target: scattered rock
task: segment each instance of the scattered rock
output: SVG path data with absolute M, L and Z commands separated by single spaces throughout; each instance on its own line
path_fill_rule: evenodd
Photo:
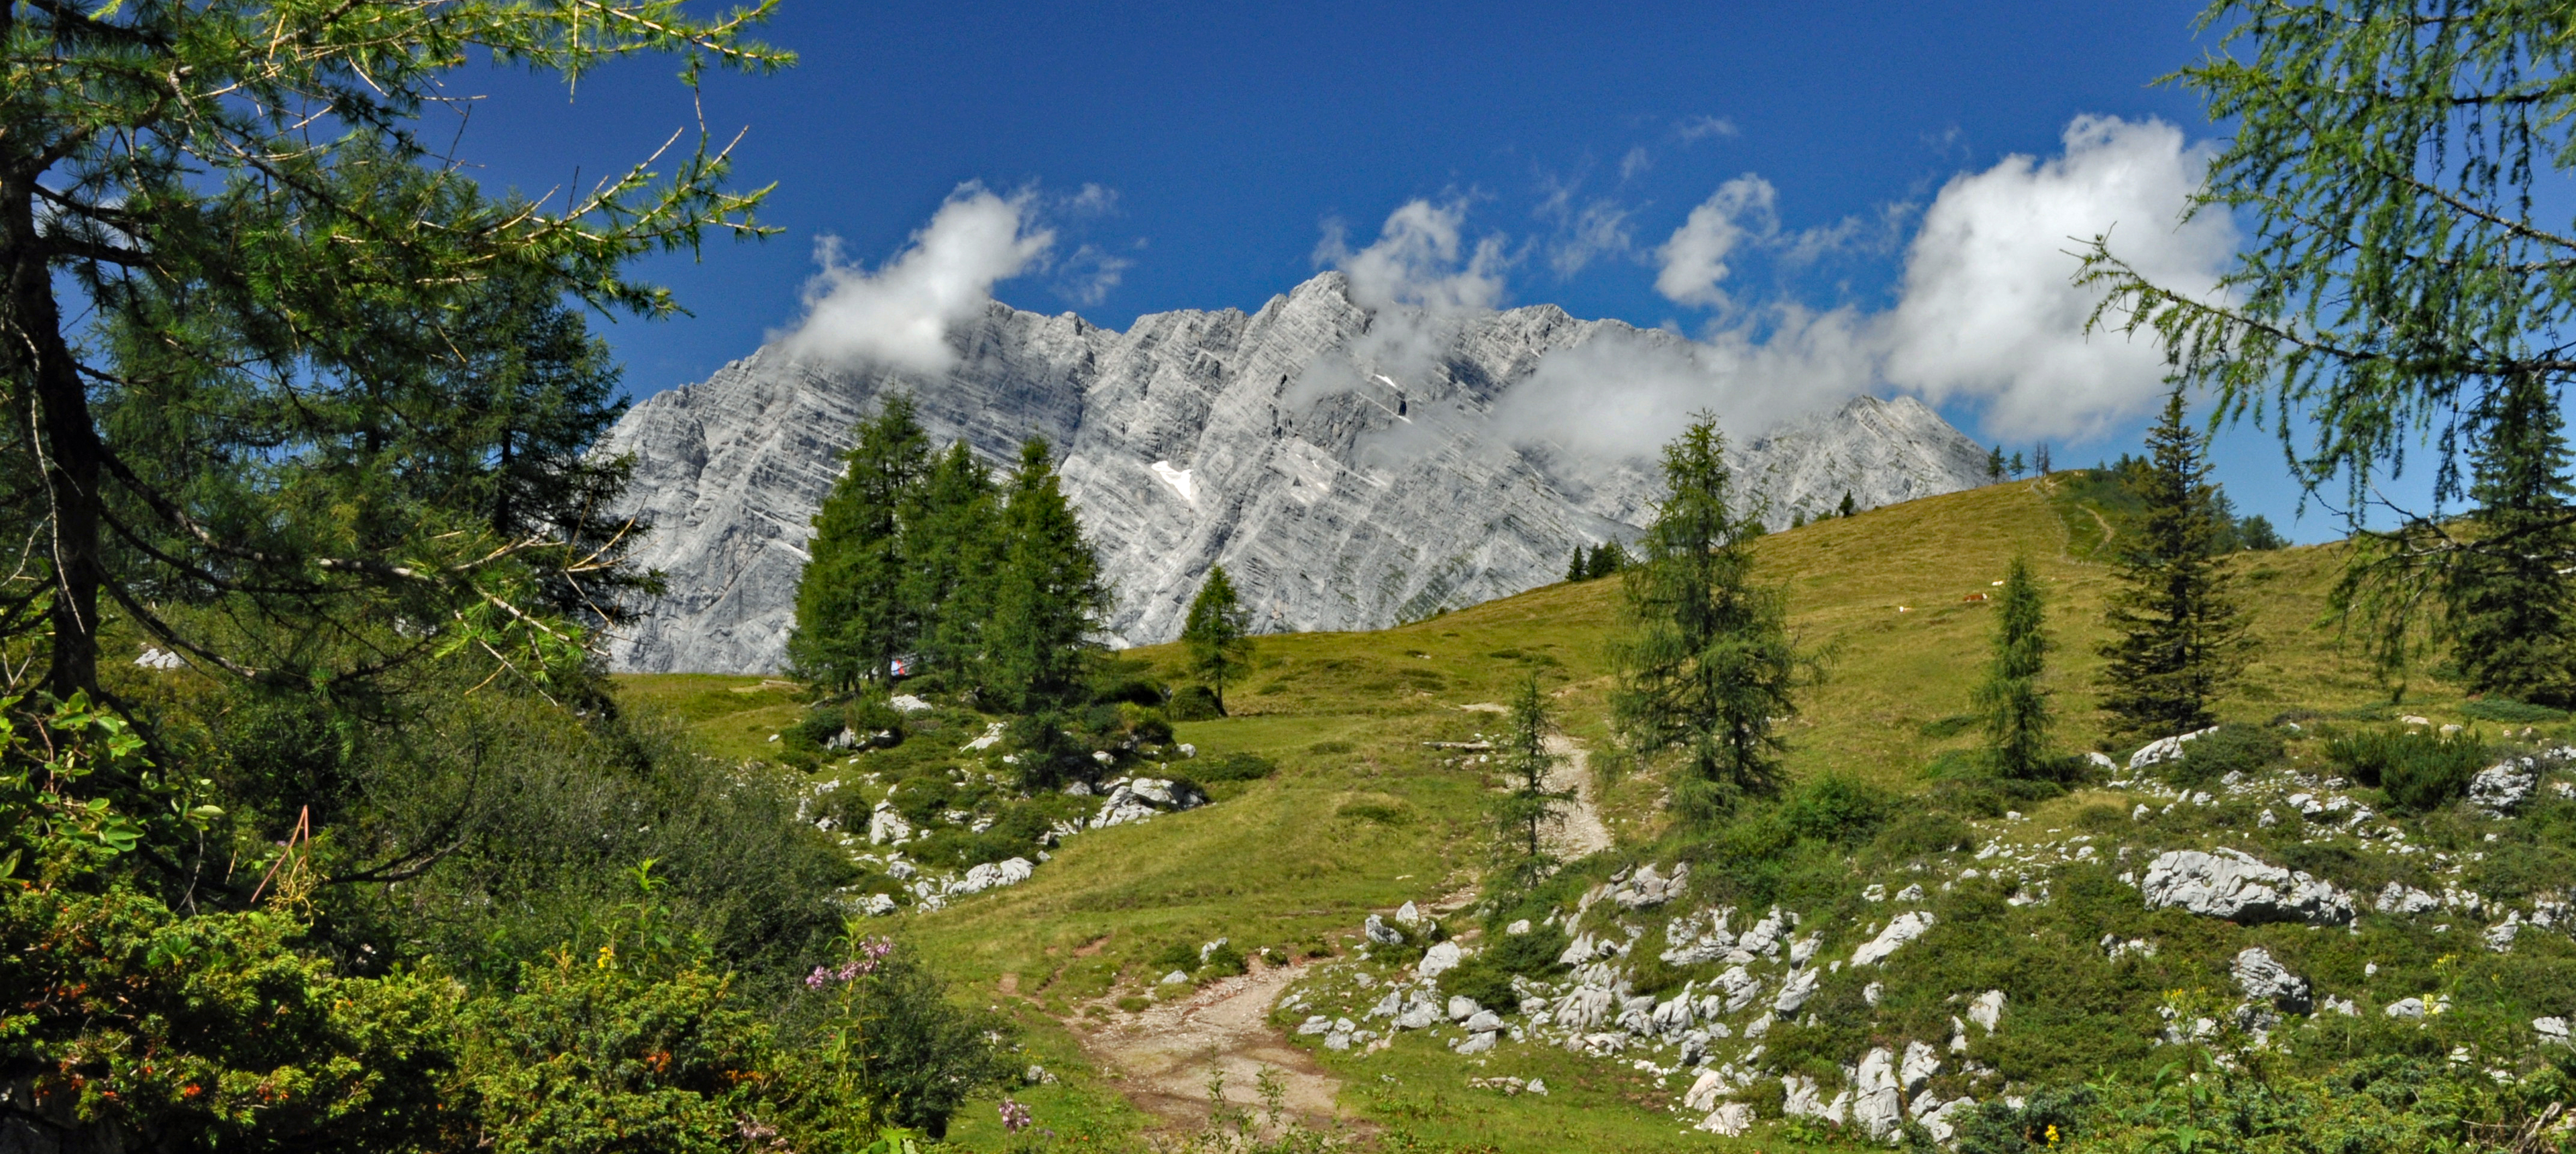
M 1740 1137 L 1749 1130 L 1754 1119 L 1753 1107 L 1744 1103 L 1728 1103 L 1713 1110 L 1698 1124 L 1697 1129 L 1727 1137 Z
M 1382 945 L 1398 945 L 1404 940 L 1401 932 L 1385 924 L 1379 915 L 1372 913 L 1367 917 L 1363 927 L 1363 935 L 1371 943 Z
M 1870 1049 L 1861 1061 L 1854 1079 L 1854 1093 L 1850 1108 L 1853 1123 L 1861 1127 L 1874 1139 L 1883 1139 L 1897 1130 L 1902 1121 L 1902 1090 L 1896 1075 L 1894 1056 L 1884 1046 Z
M 1653 864 L 1640 867 L 1632 877 L 1618 883 L 1608 897 L 1623 908 L 1634 910 L 1654 907 L 1680 896 L 1687 887 L 1688 863 L 1676 864 L 1670 877 L 1659 876 Z
M 2468 792 L 2469 800 L 2492 816 L 2502 817 L 2521 805 L 2537 785 L 2539 770 L 2533 758 L 2506 759 L 2479 772 L 2471 779 Z
M 2132 771 L 2178 759 L 2183 755 L 2182 745 L 2215 730 L 2211 728 L 2161 739 L 2150 742 L 2133 753 L 2127 763 L 2127 768 Z
M 2284 1012 L 2306 1014 L 2312 1007 L 2308 983 L 2290 972 L 2265 949 L 2259 946 L 2243 949 L 2234 959 L 2231 970 L 2234 980 L 2249 999 L 2269 1004 Z
M 1784 1019 L 1791 1017 L 1811 999 L 1822 976 L 1821 971 L 1801 970 L 1791 974 L 1774 1000 L 1773 1009 L 1778 1016 Z
M 1968 1019 L 1990 1033 L 1996 1029 L 2007 1000 L 2004 992 L 2000 990 L 1990 990 L 1977 996 L 1971 1003 L 1967 1015 Z
M 1850 962 L 1854 966 L 1875 965 L 1893 953 L 1900 947 L 1920 936 L 1934 925 L 1934 915 L 1923 910 L 1897 915 L 1874 939 L 1858 948 Z
M 1393 914 L 1393 920 L 1407 926 L 1417 926 L 1422 922 L 1423 916 L 1414 902 L 1407 901 Z
M 2542 1043 L 2565 1047 L 2571 1044 L 2569 1023 L 2564 1017 L 2541 1017 L 2533 1020 L 2532 1025 Z
M 1443 941 L 1431 947 L 1416 967 L 1416 973 L 1419 978 L 1430 979 L 1457 967 L 1463 959 L 1461 948 L 1454 942 Z
M 933 708 L 932 704 L 918 696 L 907 694 L 897 694 L 890 698 L 888 705 L 898 713 L 907 714 L 927 711 Z
M 1532 930 L 1531 922 L 1526 918 L 1516 920 L 1508 925 L 1504 931 L 1507 936 L 1523 936 L 1529 934 Z
M 2442 902 L 2433 895 L 2391 880 L 2376 897 L 2375 908 L 2383 914 L 2411 915 L 2438 909 Z
M 2192 913 L 2246 923 L 2296 921 L 2314 924 L 2345 924 L 2353 917 L 2352 902 L 2330 885 L 2307 874 L 2271 865 L 2236 850 L 2223 848 L 2211 853 L 2194 850 L 2168 851 L 2154 859 L 2140 885 L 2148 908 L 2180 907 Z

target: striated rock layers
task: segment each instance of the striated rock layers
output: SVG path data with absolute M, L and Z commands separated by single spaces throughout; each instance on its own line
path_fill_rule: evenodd
M 1508 435 L 1490 418 L 1498 402 L 1549 353 L 1607 337 L 1649 347 L 1681 338 L 1612 321 L 1578 321 L 1554 306 L 1385 318 L 1354 303 L 1340 273 L 1325 273 L 1249 315 L 1233 310 L 1146 315 L 1124 333 L 997 304 L 948 335 L 957 363 L 943 374 L 791 361 L 773 347 L 637 404 L 609 435 L 603 451 L 635 456 L 630 506 L 653 526 L 640 561 L 668 575 L 670 593 L 611 647 L 612 665 L 624 671 L 769 672 L 780 665 L 811 516 L 835 477 L 852 428 L 885 393 L 910 390 L 936 442 L 962 438 L 995 464 L 1010 461 L 1021 438 L 1040 433 L 1058 446 L 1065 483 L 1115 585 L 1110 641 L 1143 645 L 1173 638 L 1208 567 L 1222 562 L 1267 631 L 1378 628 L 1557 581 L 1572 547 L 1634 537 L 1659 495 L 1651 455 L 1575 452 L 1539 433 Z M 1965 488 L 1983 481 L 1984 451 L 1916 401 L 1861 397 L 1732 447 L 1740 478 L 1766 500 L 1771 522 L 1832 509 L 1847 489 L 1864 508 Z

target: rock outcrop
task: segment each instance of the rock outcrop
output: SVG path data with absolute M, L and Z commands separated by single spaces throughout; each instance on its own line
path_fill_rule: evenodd
M 1580 321 L 1549 305 L 1408 321 L 1434 347 L 1396 363 L 1368 352 L 1383 318 L 1353 302 L 1341 274 L 1325 273 L 1253 313 L 1184 311 L 1142 317 L 1124 333 L 998 305 L 948 335 L 958 363 L 944 374 L 798 362 L 774 347 L 636 404 L 605 440 L 603 452 L 633 455 L 629 507 L 652 525 L 637 560 L 666 574 L 671 592 L 610 646 L 618 670 L 766 672 L 779 666 L 813 512 L 832 484 L 853 425 L 890 392 L 910 391 L 935 442 L 963 439 L 994 464 L 1010 461 L 1024 436 L 1044 435 L 1059 449 L 1065 487 L 1099 549 L 1117 600 L 1107 625 L 1114 644 L 1156 643 L 1174 636 L 1209 566 L 1224 563 L 1264 630 L 1372 629 L 1556 581 L 1572 547 L 1634 537 L 1659 495 L 1651 460 L 1579 449 L 1493 418 L 1504 397 L 1550 353 L 1605 338 L 1653 346 L 1682 338 L 1613 321 Z M 1837 506 L 1846 490 L 1865 508 L 1982 484 L 1984 451 L 1917 402 L 1861 397 L 1730 446 L 1734 464 L 1775 525 Z
M 2266 922 L 2348 923 L 2354 915 L 2353 901 L 2330 885 L 2305 873 L 2271 865 L 2237 850 L 2222 848 L 2214 852 L 2170 851 L 2154 859 L 2139 887 L 2149 908 L 2179 907 L 2193 913 L 2248 924 Z

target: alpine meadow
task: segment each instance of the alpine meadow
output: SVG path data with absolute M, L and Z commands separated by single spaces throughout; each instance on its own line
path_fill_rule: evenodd
M 0 380 L 12 413 L 0 458 L 0 1154 L 338 1150 L 749 1154 L 1865 1151 L 2317 1154 L 2576 1151 L 2576 476 L 2564 415 L 2576 316 L 2576 24 L 2563 8 L 2493 0 L 2217 1 L 2188 21 L 2157 6 L 1494 12 L 1472 27 L 1404 3 L 1373 11 L 1059 12 L 1007 0 L 836 8 L 788 0 L 0 0 Z M 1340 214 L 1394 198 L 1373 237 Z

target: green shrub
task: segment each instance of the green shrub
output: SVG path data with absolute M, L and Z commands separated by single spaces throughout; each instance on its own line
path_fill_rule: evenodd
M 2565 721 L 2570 715 L 2564 710 L 2501 698 L 2487 698 L 2465 702 L 2458 711 L 2469 718 L 2512 724 L 2534 724 Z
M 1165 708 L 1171 719 L 1177 722 L 1186 722 L 1210 720 L 1222 716 L 1215 694 L 1206 686 L 1191 685 L 1174 692 Z
M 1200 963 L 1197 945 L 1184 941 L 1169 944 L 1152 956 L 1150 960 L 1153 969 L 1159 974 L 1177 971 L 1188 972 L 1196 969 Z
M 1509 973 L 1493 965 L 1483 956 L 1467 961 L 1440 976 L 1439 988 L 1444 995 L 1469 997 L 1479 1005 L 1500 1013 L 1515 1012 L 1519 1000 L 1512 988 Z
M 2251 773 L 2277 762 L 2285 753 L 2285 742 L 2273 728 L 2230 722 L 2181 746 L 2181 756 L 2159 767 L 2162 775 L 2179 787 L 2196 788 L 2214 784 L 2230 773 Z
M 1197 962 L 1200 973 L 1211 976 L 1235 976 L 1247 973 L 1248 963 L 1245 953 L 1227 941 L 1207 952 L 1203 961 Z
M 1923 738 L 1933 740 L 1945 740 L 1975 729 L 1983 719 L 1977 714 L 1959 714 L 1925 722 L 1917 728 Z
M 2364 730 L 2329 740 L 2326 756 L 2360 783 L 2381 789 L 2393 807 L 2418 812 L 2434 810 L 2465 793 L 2469 781 L 2486 763 L 2488 752 L 2484 744 L 2464 733 L 2448 736 L 2421 731 Z
M 1269 777 L 1276 772 L 1276 764 L 1267 759 L 1250 753 L 1234 752 L 1195 758 L 1188 762 L 1192 777 L 1209 782 L 1225 782 L 1255 780 Z
M 1569 944 L 1568 936 L 1557 925 L 1533 925 L 1529 933 L 1517 935 L 1503 934 L 1493 939 L 1479 960 L 1505 973 L 1534 978 L 1546 976 L 1560 969 L 1557 960 Z
M 1355 746 L 1348 741 L 1336 740 L 1329 740 L 1312 744 L 1308 748 L 1308 752 L 1321 755 L 1340 755 L 1354 752 Z
M 1807 781 L 1782 807 L 1781 816 L 1794 835 L 1835 844 L 1848 844 L 1862 840 L 1873 834 L 1895 809 L 1895 799 L 1885 791 L 1844 774 L 1828 772 Z
M 1887 859 L 1900 860 L 1965 849 L 1973 845 L 1973 831 L 1956 816 L 1919 807 L 1908 807 L 1904 813 L 1887 824 L 1874 843 L 1876 851 Z

